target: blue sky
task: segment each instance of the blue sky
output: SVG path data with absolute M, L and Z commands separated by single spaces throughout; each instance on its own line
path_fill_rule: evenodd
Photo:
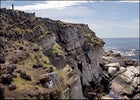
M 85 1 L 19 1 L 10 0 L 6 1 L 2 1 L 1 3 L 1 7 L 11 8 L 11 4 L 14 4 L 16 10 L 22 10 L 28 12 L 35 12 L 37 17 L 45 17 L 50 18 L 56 20 L 61 20 L 67 22 L 79 23 L 83 23 L 88 24 L 91 29 L 95 32 L 98 37 L 102 38 L 121 37 L 139 37 L 139 2 L 137 1 L 89 1 L 91 0 Z

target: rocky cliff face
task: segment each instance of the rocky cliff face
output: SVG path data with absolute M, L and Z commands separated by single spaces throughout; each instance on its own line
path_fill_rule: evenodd
M 103 52 L 102 48 L 104 44 L 102 40 L 97 37 L 93 31 L 89 29 L 88 25 L 82 24 L 64 23 L 66 22 L 56 21 L 46 18 L 35 17 L 35 14 L 30 13 L 26 13 L 21 11 L 8 10 L 4 8 L 0 9 L 1 15 L 0 24 L 0 54 L 1 52 L 0 59 L 0 65 L 1 63 L 0 72 L 0 84 L 1 98 L 19 98 L 19 94 L 23 98 L 46 98 L 50 99 L 55 98 L 81 99 L 86 98 L 100 98 L 107 88 L 109 84 L 107 79 L 102 76 L 104 76 L 99 66 L 100 59 L 99 59 Z M 103 84 L 105 80 L 106 84 Z

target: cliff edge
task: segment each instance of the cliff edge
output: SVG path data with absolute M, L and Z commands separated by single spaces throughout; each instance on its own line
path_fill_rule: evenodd
M 67 23 L 65 22 L 52 20 L 48 18 L 44 18 L 36 17 L 34 13 L 27 13 L 23 11 L 12 10 L 3 8 L 0 11 L 1 12 L 0 23 L 0 56 L 0 98 L 27 98 L 25 99 L 32 98 L 56 99 L 61 98 L 71 99 L 96 98 L 101 98 L 104 93 L 109 93 L 109 82 L 107 78 L 103 73 L 99 65 L 100 59 L 99 59 L 103 52 L 102 48 L 104 44 L 103 40 L 97 37 L 93 31 L 89 29 L 88 25 L 82 24 Z

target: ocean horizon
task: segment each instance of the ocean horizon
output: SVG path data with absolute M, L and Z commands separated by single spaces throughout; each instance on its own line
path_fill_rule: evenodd
M 140 57 L 139 57 L 140 55 L 139 50 L 140 52 L 139 43 L 139 38 L 103 38 L 103 39 L 105 43 L 104 47 L 103 47 L 105 51 L 107 51 L 111 50 L 117 53 L 120 53 L 122 56 L 123 57 L 134 60 L 139 61 L 140 61 L 139 59 Z

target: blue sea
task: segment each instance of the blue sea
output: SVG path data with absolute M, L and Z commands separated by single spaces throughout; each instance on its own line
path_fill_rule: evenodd
M 139 38 L 103 38 L 104 42 L 105 42 L 104 49 L 106 51 L 111 50 L 117 53 L 119 53 L 123 56 L 121 57 L 127 57 L 125 58 L 132 59 L 138 61 L 140 61 L 140 55 L 139 51 L 140 53 L 140 49 L 139 44 L 140 46 L 139 42 L 140 42 Z

